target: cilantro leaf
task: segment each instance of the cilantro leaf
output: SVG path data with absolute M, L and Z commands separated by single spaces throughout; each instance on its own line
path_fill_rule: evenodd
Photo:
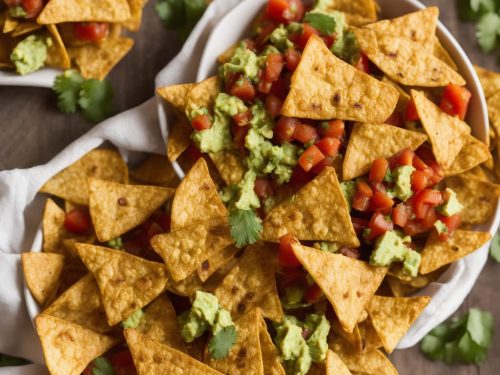
M 94 367 L 92 371 L 92 375 L 116 375 L 116 374 L 112 366 L 110 361 L 107 358 L 103 357 L 98 357 L 93 361 Z
M 61 74 L 56 77 L 53 85 L 53 89 L 56 93 L 58 97 L 57 105 L 60 110 L 65 113 L 73 113 L 76 111 L 79 94 L 81 86 L 85 79 L 75 70 L 68 70 Z
M 185 5 L 184 0 L 159 0 L 155 5 L 155 10 L 158 16 L 163 23 L 167 29 L 174 29 L 183 27 L 186 18 L 185 11 Z
M 474 12 L 478 12 L 482 11 L 489 12 L 494 12 L 495 10 L 495 0 L 470 0 L 470 4 L 471 8 Z
M 5 354 L 0 354 L 0 367 L 11 366 L 19 366 L 24 365 L 30 363 L 30 362 L 24 359 L 10 356 Z
M 476 22 L 486 13 L 495 11 L 495 0 L 457 0 L 457 6 L 459 18 L 463 21 L 469 21 Z
M 336 27 L 336 23 L 335 19 L 325 14 L 313 12 L 308 12 L 304 18 L 304 22 L 308 23 L 323 34 L 327 34 L 328 35 L 334 32 Z
M 490 254 L 493 259 L 498 263 L 500 263 L 500 235 L 497 233 L 493 238 L 490 245 Z
M 484 52 L 492 52 L 496 48 L 497 42 L 497 36 L 500 35 L 500 15 L 493 13 L 487 13 L 480 19 L 476 26 L 476 34 L 479 44 L 481 48 Z
M 215 335 L 209 340 L 208 345 L 208 349 L 213 359 L 221 359 L 227 357 L 228 354 L 233 345 L 236 343 L 237 337 L 237 332 L 234 326 L 228 326 L 223 328 Z
M 253 210 L 234 209 L 230 213 L 228 219 L 229 219 L 231 235 L 237 247 L 241 247 L 254 243 L 259 239 L 262 228 L 262 220 L 257 216 Z
M 94 79 L 89 79 L 82 83 L 79 95 L 78 103 L 82 109 L 84 117 L 91 122 L 99 122 L 105 119 L 111 113 L 113 93 L 111 85 L 107 82 Z

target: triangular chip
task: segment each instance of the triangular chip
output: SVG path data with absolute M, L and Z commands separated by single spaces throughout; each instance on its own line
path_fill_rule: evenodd
M 68 289 L 51 304 L 48 308 L 44 310 L 44 314 L 52 316 L 71 322 L 100 333 L 104 333 L 109 332 L 112 328 L 108 325 L 100 292 L 97 283 L 92 274 L 89 273 L 82 278 Z
M 71 66 L 71 62 L 66 48 L 59 31 L 55 24 L 51 24 L 46 26 L 50 33 L 53 44 L 48 49 L 48 55 L 45 63 L 47 66 L 51 66 L 63 69 L 69 69 Z
M 138 166 L 134 169 L 130 171 L 130 176 L 133 180 L 143 184 L 170 187 L 177 187 L 180 181 L 168 158 L 162 155 L 151 154 Z
M 500 73 L 494 72 L 483 68 L 476 65 L 473 66 L 478 76 L 482 86 L 486 99 L 488 99 L 492 96 L 500 91 Z
M 277 242 L 283 234 L 290 233 L 300 240 L 311 240 L 336 242 L 350 246 L 359 247 L 359 242 L 351 222 L 348 205 L 342 192 L 334 169 L 328 166 L 320 175 L 306 185 L 288 200 L 273 208 L 266 216 L 263 223 L 262 240 Z
M 128 0 L 131 15 L 129 19 L 122 23 L 124 27 L 125 27 L 131 31 L 139 31 L 141 24 L 142 20 L 143 8 L 147 1 L 148 0 Z
M 112 326 L 126 319 L 138 309 L 148 304 L 165 290 L 167 282 L 166 270 L 163 264 L 146 260 L 129 254 L 125 252 L 87 244 L 76 244 L 78 253 L 85 265 L 94 276 L 99 286 L 109 325 Z
M 335 10 L 362 18 L 368 20 L 372 22 L 377 20 L 377 3 L 373 0 L 335 0 L 326 2 L 327 6 L 326 9 L 331 10 Z M 349 21 L 349 25 L 351 24 Z
M 230 245 L 221 251 L 214 254 L 205 260 L 197 270 L 197 273 L 201 281 L 205 282 L 211 275 L 219 269 L 226 264 L 238 253 L 240 249 L 234 245 Z
M 181 154 L 191 145 L 191 134 L 193 130 L 192 126 L 184 115 L 183 115 L 172 124 L 168 128 L 167 149 L 167 156 L 170 161 L 174 161 L 178 159 Z
M 65 252 L 62 243 L 63 240 L 68 237 L 68 234 L 64 227 L 65 213 L 53 200 L 49 198 L 46 201 L 43 213 L 42 224 L 43 241 L 42 246 L 42 251 L 49 253 L 55 253 L 64 254 Z
M 188 99 L 188 95 L 191 90 L 196 84 L 194 83 L 188 83 L 186 84 L 179 84 L 162 87 L 158 88 L 155 92 L 159 95 L 168 103 L 180 114 L 184 114 L 187 106 Z
M 262 317 L 260 321 L 259 332 L 259 338 L 260 346 L 262 354 L 262 359 L 265 371 L 265 374 L 274 375 L 285 375 L 285 371 L 281 363 L 279 354 L 276 347 L 273 342 L 266 325 L 265 321 Z
M 478 249 L 491 239 L 491 235 L 486 232 L 458 230 L 446 241 L 440 241 L 437 233 L 434 230 L 428 239 L 421 255 L 420 273 L 425 274 L 429 273 L 443 266 L 451 263 L 464 257 Z
M 116 238 L 146 221 L 149 217 L 165 203 L 174 194 L 174 189 L 154 186 L 138 185 L 126 185 L 109 181 L 95 179 L 91 178 L 89 181 L 89 205 L 90 213 L 96 234 L 100 242 L 105 242 Z
M 358 324 L 358 328 L 362 339 L 362 351 L 366 352 L 382 348 L 383 346 L 382 342 L 372 323 L 369 318 Z
M 386 34 L 378 33 L 376 31 L 367 29 L 356 29 L 355 31 L 357 41 L 361 49 L 374 64 L 383 72 L 393 80 L 407 86 L 434 87 L 440 87 L 452 83 L 462 86 L 466 83 L 463 77 L 445 63 L 433 55 L 432 51 L 427 51 L 424 47 L 408 38 Z
M 224 181 L 226 185 L 234 185 L 239 183 L 243 179 L 246 169 L 243 159 L 240 153 L 236 150 L 230 149 L 232 150 L 227 149 L 214 153 L 210 153 L 209 155 L 219 173 Z
M 466 142 L 457 156 L 449 168 L 444 171 L 445 176 L 457 175 L 470 170 L 491 158 L 491 155 L 487 146 L 482 142 L 471 135 L 466 135 Z
M 408 38 L 416 43 L 417 43 L 430 52 L 433 52 L 435 35 L 437 22 L 439 15 L 439 8 L 435 7 L 429 7 L 422 10 L 406 14 L 400 17 L 384 20 L 367 25 L 366 27 L 379 33 L 383 33 Z
M 373 161 L 380 158 L 388 158 L 402 150 L 408 148 L 414 150 L 427 140 L 427 136 L 424 134 L 390 125 L 384 124 L 355 123 L 347 147 L 343 164 L 343 180 L 350 180 L 368 173 Z
M 220 82 L 218 76 L 212 76 L 194 85 L 191 89 L 187 97 L 186 108 L 185 112 L 191 111 L 191 110 L 203 107 L 209 109 L 213 108 L 214 101 L 220 90 Z
M 192 225 L 167 233 L 157 235 L 151 239 L 151 245 L 155 251 L 162 257 L 173 280 L 177 282 L 182 280 L 197 269 L 202 263 L 205 260 L 212 255 L 221 251 L 233 242 L 230 232 L 230 228 L 226 217 L 212 220 Z
M 463 121 L 457 117 L 451 116 L 445 113 L 422 93 L 412 89 L 411 94 L 413 99 L 421 122 L 429 138 L 435 158 L 442 168 L 447 169 L 450 167 L 464 145 L 466 141 L 466 135 L 470 134 L 470 127 Z
M 21 257 L 24 276 L 27 285 L 31 293 L 39 305 L 43 306 L 50 296 L 51 297 L 56 291 L 58 286 L 60 274 L 61 274 L 64 264 L 64 256 L 59 254 L 51 253 L 37 253 L 29 252 L 27 253 L 23 253 Z
M 318 36 L 312 36 L 305 47 L 302 57 L 291 79 L 291 87 L 283 105 L 281 112 L 284 116 L 314 119 L 335 119 L 351 120 L 363 122 L 384 122 L 393 112 L 398 100 L 398 93 L 396 89 L 360 71 L 336 57 Z
M 200 158 L 187 174 L 177 189 L 172 202 L 171 229 L 175 230 L 185 226 L 189 226 L 199 221 L 205 221 L 223 216 L 227 216 L 227 210 L 220 198 L 214 183 L 209 173 L 207 165 L 204 159 Z
M 130 18 L 130 9 L 127 0 L 50 0 L 45 6 L 37 19 L 37 23 L 42 24 L 53 24 L 67 22 L 108 22 L 112 23 L 123 22 Z
M 343 337 L 353 348 L 360 352 L 363 350 L 363 345 L 361 333 L 359 327 L 359 317 L 358 320 L 358 324 L 354 328 L 352 332 L 346 332 L 340 323 L 337 317 L 333 313 L 329 320 L 330 320 L 332 332 Z
M 259 307 L 264 317 L 274 321 L 281 321 L 283 317 L 283 313 L 277 290 L 275 275 L 277 267 L 277 256 L 273 245 L 259 242 L 246 248 L 243 255 L 236 266 L 229 272 L 214 292 L 223 307 L 229 310 L 233 319 L 237 319 L 246 312 L 254 308 Z
M 374 296 L 367 306 L 367 310 L 373 325 L 383 343 L 386 352 L 391 353 L 402 338 L 430 301 L 432 297 L 424 296 L 412 297 L 408 298 L 402 297 L 392 297 Z
M 51 375 L 80 375 L 91 361 L 107 351 L 120 341 L 118 339 L 98 333 L 76 324 L 65 321 L 56 317 L 48 316 L 41 314 L 36 319 L 36 326 L 38 335 L 40 338 L 46 365 Z
M 245 314 L 235 322 L 237 333 L 237 341 L 228 353 L 227 357 L 217 360 L 210 357 L 208 364 L 213 368 L 225 374 L 238 375 L 254 374 L 255 375 L 264 375 L 263 355 L 260 344 L 261 313 L 259 309 L 255 308 Z
M 442 45 L 440 41 L 436 35 L 434 38 L 434 47 L 433 52 L 434 56 L 444 62 L 450 67 L 457 72 L 458 68 L 455 62 L 448 52 Z
M 500 91 L 488 98 L 487 102 L 489 119 L 490 119 L 490 125 L 493 129 L 497 138 L 500 137 Z M 497 141 L 498 143 L 498 138 Z
M 165 374 L 183 374 L 188 373 L 192 375 L 223 375 L 220 372 L 175 349 L 154 340 L 134 329 L 125 329 L 124 334 L 131 353 L 138 375 Z
M 106 149 L 96 149 L 87 153 L 81 158 L 55 175 L 41 187 L 40 192 L 48 193 L 59 197 L 77 204 L 88 205 L 88 177 L 92 177 L 105 180 L 123 183 L 128 182 L 128 169 L 120 155 L 117 151 Z
M 401 114 L 406 113 L 407 106 L 411 99 L 410 95 L 397 83 L 393 81 L 388 77 L 384 75 L 381 81 L 392 86 L 398 91 L 399 96 L 397 105 L 395 109 L 395 112 L 399 112 Z
M 363 261 L 347 257 L 340 254 L 335 254 L 300 245 L 295 243 L 292 247 L 295 254 L 306 270 L 322 290 L 332 305 L 339 320 L 345 331 L 352 332 L 364 307 L 371 299 L 380 285 L 387 271 L 387 267 L 374 267 Z
M 336 353 L 329 349 L 327 352 L 325 364 L 326 370 L 324 375 L 351 375 L 350 371 L 339 356 Z

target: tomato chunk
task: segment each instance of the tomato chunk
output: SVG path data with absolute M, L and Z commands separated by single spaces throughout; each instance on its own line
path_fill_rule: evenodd
M 436 190 L 428 189 L 424 189 L 415 194 L 412 201 L 413 209 L 416 219 L 422 219 L 426 217 L 428 213 L 430 208 L 437 206 L 443 203 L 444 200 L 440 191 Z
M 332 157 L 336 155 L 337 155 L 340 146 L 340 142 L 337 138 L 331 137 L 325 137 L 316 143 L 316 145 L 323 153 L 324 154 Z
M 249 126 L 240 126 L 233 124 L 232 129 L 233 139 L 233 143 L 238 150 L 243 153 L 244 153 L 246 149 L 245 146 L 245 138 L 250 128 Z
M 446 233 L 439 234 L 439 237 L 441 241 L 445 241 L 453 235 L 453 234 L 460 225 L 461 223 L 461 214 L 457 214 L 450 217 L 440 216 L 439 215 L 439 220 L 441 220 L 446 226 L 448 230 Z
M 319 138 L 317 129 L 315 127 L 308 125 L 300 123 L 295 127 L 295 128 L 293 136 L 294 139 L 304 144 L 309 142 L 311 141 L 315 141 Z
M 305 47 L 310 37 L 314 35 L 320 35 L 320 32 L 308 23 L 304 23 L 303 26 L 302 32 L 298 40 L 298 46 L 302 51 Z
M 299 156 L 298 163 L 304 171 L 308 172 L 316 165 L 325 158 L 325 157 L 318 147 L 314 145 L 312 145 Z
M 195 116 L 191 121 L 191 123 L 194 129 L 198 131 L 206 130 L 206 129 L 210 128 L 211 124 L 210 118 L 209 116 L 204 114 L 202 114 Z
M 240 127 L 249 125 L 250 122 L 253 116 L 250 110 L 247 110 L 249 111 L 239 113 L 235 115 L 232 117 L 235 123 Z
M 359 235 L 364 229 L 368 228 L 369 221 L 364 219 L 355 217 L 351 217 L 351 221 L 353 225 L 355 232 Z
M 318 284 L 314 283 L 307 289 L 305 293 L 304 298 L 307 302 L 311 304 L 316 302 L 322 297 L 323 293 L 321 289 Z
M 413 159 L 413 158 L 415 154 L 412 150 L 407 148 L 397 153 L 396 155 L 392 156 L 389 160 L 389 165 L 391 169 L 391 170 L 397 167 L 407 165 L 412 165 Z
M 310 172 L 311 173 L 315 175 L 319 175 L 326 167 L 331 166 L 334 164 L 335 158 L 328 155 L 327 154 L 323 160 L 322 160 L 311 169 Z
M 369 234 L 367 236 L 367 240 L 373 240 L 388 231 L 393 230 L 394 226 L 392 221 L 386 219 L 381 212 L 375 212 L 372 216 L 368 225 L 369 230 Z
M 46 1 L 42 0 L 22 0 L 21 2 L 22 6 L 26 13 L 26 18 L 28 19 L 32 19 L 37 17 L 41 12 L 44 7 Z
M 90 215 L 86 209 L 76 208 L 65 214 L 64 226 L 66 230 L 70 232 L 78 235 L 82 235 L 88 233 L 92 226 Z
M 274 193 L 271 182 L 269 179 L 265 178 L 258 178 L 255 180 L 254 187 L 254 191 L 259 198 L 265 199 L 273 195 Z
M 291 234 L 286 234 L 279 238 L 279 254 L 278 258 L 279 264 L 283 267 L 294 268 L 302 266 L 299 260 L 298 260 L 293 251 L 292 246 L 294 244 L 299 243 L 297 239 Z
M 321 123 L 320 128 L 320 132 L 322 136 L 327 137 L 334 137 L 340 140 L 343 136 L 345 131 L 345 125 L 344 121 L 340 120 L 332 120 L 330 121 L 326 121 Z
M 445 112 L 452 116 L 458 116 L 461 120 L 465 119 L 467 112 L 469 103 L 472 95 L 470 91 L 465 87 L 450 83 L 446 87 L 444 91 L 443 96 L 440 103 L 440 108 Z
M 360 181 L 357 185 L 356 191 L 353 197 L 352 206 L 355 210 L 363 212 L 367 210 L 369 206 L 370 200 L 373 195 L 373 191 L 367 183 Z
M 394 204 L 394 201 L 388 196 L 384 193 L 379 191 L 375 191 L 370 201 L 370 210 L 373 211 L 380 211 L 385 214 L 391 213 L 390 212 L 390 210 Z
M 417 220 L 408 220 L 408 221 L 404 227 L 403 230 L 406 235 L 413 236 L 427 232 L 428 230 L 424 228 L 422 224 Z
M 303 3 L 299 0 L 269 0 L 266 10 L 266 14 L 271 18 L 281 23 L 286 23 L 294 21 L 300 21 L 304 14 L 304 7 Z
M 408 103 L 406 110 L 406 121 L 415 121 L 419 120 L 419 117 L 414 100 L 412 98 Z
M 267 56 L 265 71 L 265 75 L 264 80 L 267 82 L 273 82 L 277 80 L 284 66 L 284 62 L 283 55 L 276 53 L 272 53 Z
M 435 208 L 431 206 L 430 206 L 424 218 L 420 219 L 419 221 L 424 229 L 429 230 L 433 228 L 434 224 L 438 219 L 437 213 Z
M 74 24 L 74 34 L 77 39 L 84 41 L 94 42 L 98 42 L 104 39 L 108 35 L 109 29 L 109 23 L 93 22 L 81 22 Z
M 137 374 L 135 366 L 133 362 L 131 354 L 129 350 L 123 350 L 110 356 L 110 361 L 114 370 L 115 370 L 116 375 L 135 375 Z
M 295 70 L 299 63 L 301 58 L 301 52 L 293 48 L 290 48 L 285 51 L 285 55 L 286 65 L 287 69 L 293 72 Z
M 293 140 L 296 127 L 300 124 L 299 120 L 297 119 L 284 116 L 281 116 L 277 122 L 274 129 L 274 133 L 276 137 L 279 142 L 288 142 Z
M 278 116 L 280 114 L 283 103 L 283 101 L 277 96 L 272 94 L 268 94 L 265 99 L 265 105 L 266 109 L 271 116 L 274 117 Z
M 362 53 L 361 52 L 358 62 L 356 63 L 355 68 L 363 72 L 364 73 L 369 74 L 370 72 L 370 62 L 366 54 Z
M 247 78 L 242 76 L 233 84 L 230 90 L 230 94 L 239 98 L 244 101 L 251 101 L 254 99 L 256 92 L 254 87 L 251 81 Z
M 392 219 L 394 224 L 403 227 L 405 226 L 408 220 L 411 215 L 411 207 L 405 205 L 405 204 L 401 203 L 392 209 Z
M 376 159 L 372 164 L 369 174 L 369 181 L 374 182 L 383 182 L 384 179 L 386 175 L 389 165 L 388 161 L 384 158 L 379 158 L 381 159 Z
M 412 173 L 411 178 L 411 185 L 413 192 L 417 192 L 424 189 L 429 186 L 429 182 L 427 174 L 423 171 L 419 170 L 416 170 Z

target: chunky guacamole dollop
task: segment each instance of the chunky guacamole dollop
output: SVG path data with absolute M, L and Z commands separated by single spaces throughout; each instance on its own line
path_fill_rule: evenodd
M 437 208 L 438 212 L 445 216 L 450 217 L 455 215 L 461 212 L 464 206 L 459 202 L 456 192 L 449 188 L 446 188 L 444 192 L 443 191 L 443 196 L 445 196 L 445 202 Z
M 48 37 L 37 36 L 35 35 L 30 35 L 16 45 L 11 54 L 10 57 L 11 62 L 16 66 L 16 70 L 19 74 L 24 75 L 31 73 L 43 67 L 47 58 L 47 50 L 52 44 L 52 39 Z
M 222 75 L 224 79 L 228 79 L 229 73 L 241 73 L 248 78 L 252 80 L 256 80 L 258 75 L 259 67 L 259 63 L 258 56 L 251 50 L 247 48 L 243 42 L 241 42 L 236 49 L 233 54 L 229 62 L 225 63 L 222 67 Z
M 416 169 L 412 166 L 408 165 L 404 165 L 396 168 L 392 171 L 392 177 L 394 184 L 395 182 L 394 188 L 389 191 L 392 196 L 399 199 L 404 202 L 409 199 L 413 195 L 413 191 L 411 185 L 411 178 L 412 174 Z
M 128 328 L 137 328 L 139 325 L 144 315 L 144 313 L 142 309 L 138 309 L 131 315 L 125 320 L 122 323 L 123 328 L 127 329 Z

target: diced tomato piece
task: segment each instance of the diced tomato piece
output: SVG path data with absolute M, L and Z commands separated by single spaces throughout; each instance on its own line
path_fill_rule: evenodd
M 7 7 L 12 7 L 21 6 L 22 4 L 22 0 L 4 0 L 4 4 L 5 3 Z
M 333 157 L 326 155 L 324 159 L 322 160 L 311 169 L 310 172 L 311 173 L 314 175 L 319 175 L 326 167 L 331 166 L 332 166 L 335 160 L 335 157 Z
M 304 151 L 300 156 L 297 163 L 301 166 L 304 171 L 308 172 L 316 165 L 325 158 L 324 154 L 320 150 L 319 148 L 314 145 L 312 145 Z
M 364 229 L 368 228 L 369 222 L 369 221 L 364 219 L 355 217 L 351 217 L 351 221 L 355 230 L 356 234 L 360 234 Z
M 277 27 L 279 23 L 273 20 L 268 19 L 259 25 L 260 26 L 260 30 L 258 35 L 257 36 L 254 40 L 254 42 L 255 46 L 261 46 L 265 44 L 273 30 Z
M 412 99 L 408 102 L 406 110 L 406 121 L 415 121 L 419 120 L 419 117 L 414 100 Z
M 358 61 L 355 65 L 355 68 L 367 74 L 371 73 L 370 72 L 370 62 L 367 56 L 363 53 L 361 53 Z
M 194 161 L 192 162 L 196 161 L 203 156 L 202 152 L 198 149 L 194 143 L 191 143 L 185 152 L 190 161 Z
M 275 128 L 273 130 L 277 140 L 281 143 L 284 142 L 289 142 L 293 140 L 296 127 L 300 125 L 300 121 L 297 119 L 284 116 L 281 116 L 277 122 Z
M 263 80 L 260 80 L 257 85 L 257 90 L 262 93 L 264 94 L 268 94 L 270 91 L 272 87 L 272 82 L 268 82 Z
M 325 44 L 330 50 L 332 46 L 335 41 L 335 40 L 334 36 L 330 35 L 321 35 L 321 38 Z
M 433 228 L 434 224 L 438 219 L 438 216 L 435 208 L 431 206 L 430 207 L 427 211 L 427 213 L 424 218 L 420 219 L 419 221 L 424 229 L 429 230 Z
M 296 125 L 293 135 L 293 138 L 304 144 L 305 144 L 311 141 L 316 141 L 319 137 L 318 132 L 316 128 L 312 126 L 300 123 Z
M 232 117 L 235 123 L 240 127 L 249 125 L 250 122 L 252 118 L 252 114 L 250 110 L 247 111 L 239 113 Z
M 402 203 L 400 203 L 400 204 L 394 207 L 392 211 L 392 219 L 394 224 L 399 226 L 403 228 L 406 224 L 411 214 L 411 207 L 409 207 Z
M 26 13 L 26 18 L 28 19 L 32 19 L 37 17 L 41 12 L 45 5 L 45 1 L 43 0 L 22 0 L 21 2 L 22 6 Z
M 374 161 L 371 166 L 369 174 L 369 181 L 374 182 L 383 182 L 384 179 L 386 175 L 389 165 L 387 159 L 383 158 L 379 158 Z
M 170 229 L 171 218 L 169 214 L 165 211 L 157 210 L 151 217 L 152 220 L 156 223 L 162 228 L 163 232 L 168 232 Z
M 367 183 L 360 181 L 357 185 L 356 191 L 353 197 L 352 206 L 355 210 L 363 212 L 367 210 L 369 206 L 370 200 L 373 196 L 373 191 Z
M 386 188 L 384 184 L 384 183 L 372 181 L 369 181 L 369 185 L 375 193 L 375 191 L 377 191 L 385 194 L 386 192 Z
M 295 70 L 299 63 L 301 58 L 301 52 L 293 48 L 288 48 L 285 52 L 286 65 L 287 69 L 293 72 Z
M 204 114 L 202 114 L 195 116 L 191 121 L 191 123 L 194 129 L 198 131 L 202 131 L 207 129 L 210 128 L 211 124 L 210 118 L 209 116 Z
M 82 235 L 88 233 L 92 226 L 92 222 L 89 214 L 86 209 L 76 208 L 65 214 L 64 226 L 66 230 L 70 232 L 78 235 Z
M 392 156 L 389 160 L 389 165 L 391 169 L 391 170 L 397 167 L 407 165 L 412 165 L 413 159 L 413 158 L 415 154 L 412 150 L 407 148 L 397 153 L 396 155 Z
M 412 201 L 413 211 L 417 219 L 422 219 L 426 217 L 430 208 L 437 206 L 443 203 L 443 198 L 441 192 L 437 190 L 428 189 L 424 189 L 416 193 Z
M 444 173 L 443 170 L 439 164 L 435 161 L 432 161 L 428 162 L 429 166 L 433 171 L 433 175 L 429 178 L 430 182 L 431 185 L 435 185 L 439 183 L 444 177 Z
M 267 56 L 265 71 L 265 82 L 273 82 L 278 79 L 283 68 L 285 63 L 282 55 L 278 53 L 272 53 Z
M 242 76 L 233 84 L 230 90 L 230 94 L 239 98 L 245 101 L 251 101 L 254 99 L 256 92 L 254 87 L 251 81 L 247 77 Z
M 394 111 L 391 115 L 385 122 L 387 124 L 394 125 L 392 126 L 402 127 L 404 124 L 401 113 L 396 111 Z
M 334 137 L 340 140 L 343 136 L 345 131 L 345 125 L 344 121 L 340 120 L 332 120 L 330 121 L 325 121 L 321 123 L 320 128 L 320 132 L 322 136 L 327 137 Z
M 116 375 L 136 375 L 137 373 L 132 358 L 131 354 L 129 350 L 123 350 L 110 356 L 109 360 L 110 360 L 112 366 L 115 371 Z
M 322 290 L 321 289 L 318 284 L 314 283 L 307 289 L 304 295 L 304 299 L 309 303 L 311 304 L 316 302 L 320 299 L 323 294 Z
M 300 262 L 295 255 L 291 245 L 299 243 L 297 239 L 291 234 L 286 234 L 279 238 L 279 255 L 278 260 L 280 265 L 283 267 L 293 268 L 302 266 Z
M 440 103 L 440 107 L 443 111 L 452 116 L 458 116 L 462 120 L 464 120 L 466 116 L 469 103 L 472 95 L 470 91 L 465 87 L 450 83 L 446 87 L 444 91 L 443 96 Z
M 404 233 L 409 236 L 413 236 L 427 232 L 428 230 L 423 227 L 421 223 L 417 220 L 408 220 L 406 224 L 403 229 Z
M 303 3 L 299 0 L 269 0 L 266 10 L 266 14 L 273 19 L 281 23 L 286 23 L 294 21 L 300 21 L 304 14 L 304 7 Z
M 233 125 L 232 128 L 233 138 L 233 142 L 235 146 L 240 152 L 244 152 L 245 150 L 245 138 L 250 128 L 249 126 L 243 126 Z
M 283 105 L 283 101 L 277 96 L 270 93 L 270 94 L 267 95 L 265 99 L 265 103 L 266 109 L 271 116 L 274 117 L 278 116 L 280 114 L 282 105 Z
M 443 216 L 439 216 L 438 219 L 442 221 L 447 227 L 448 231 L 445 233 L 439 235 L 440 240 L 442 241 L 446 241 L 449 237 L 453 235 L 453 234 L 460 225 L 461 223 L 461 215 L 457 214 L 450 217 Z
M 385 214 L 389 214 L 393 205 L 394 205 L 394 200 L 392 200 L 389 196 L 384 193 L 379 191 L 375 191 L 372 198 L 371 198 L 369 207 L 371 211 L 380 211 Z
M 325 137 L 316 143 L 316 145 L 323 153 L 323 154 L 334 157 L 333 156 L 337 155 L 339 149 L 341 144 L 339 140 L 337 138 L 331 137 Z
M 305 172 L 299 164 L 298 166 L 296 166 L 292 174 L 290 181 L 291 184 L 296 187 L 300 187 L 311 181 L 315 176 L 313 173 Z
M 412 173 L 411 178 L 411 185 L 413 192 L 417 192 L 424 189 L 429 186 L 429 181 L 427 176 L 425 172 L 418 170 L 416 170 Z
M 146 232 L 146 238 L 149 245 L 151 239 L 157 235 L 163 233 L 164 233 L 164 231 L 162 227 L 158 224 L 155 222 L 151 222 Z
M 264 199 L 265 199 L 273 195 L 274 195 L 274 190 L 273 192 L 272 184 L 270 180 L 266 178 L 256 178 L 254 185 L 254 191 L 259 198 Z
M 304 23 L 303 26 L 302 32 L 298 41 L 298 45 L 301 50 L 305 50 L 304 49 L 310 37 L 314 35 L 320 35 L 320 32 L 308 23 Z
M 424 171 L 429 168 L 428 166 L 419 156 L 415 155 L 413 159 L 412 164 L 414 168 L 420 171 Z
M 361 257 L 361 253 L 359 248 L 354 248 L 347 246 L 342 246 L 338 252 L 344 256 L 355 259 L 359 259 Z
M 281 75 L 277 80 L 272 83 L 271 88 L 269 92 L 270 93 L 276 96 L 282 100 L 283 102 L 286 97 L 289 91 L 289 86 L 290 82 L 286 77 L 285 75 Z
M 74 34 L 77 39 L 84 41 L 94 42 L 98 42 L 104 39 L 108 35 L 109 31 L 109 24 L 100 22 L 81 22 L 74 24 Z
M 386 232 L 393 230 L 394 226 L 392 222 L 387 220 L 381 212 L 375 212 L 372 216 L 370 221 L 368 225 L 370 232 L 366 239 L 373 240 L 382 235 Z

